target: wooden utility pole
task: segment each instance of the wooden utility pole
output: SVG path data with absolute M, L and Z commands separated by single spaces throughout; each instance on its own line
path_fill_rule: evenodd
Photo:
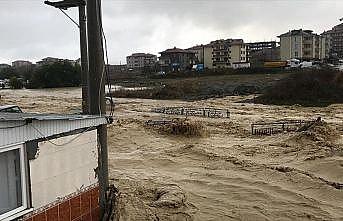
M 82 95 L 82 114 L 89 114 L 89 102 L 88 89 L 87 85 L 88 83 L 87 79 L 88 75 L 88 59 L 87 36 L 86 16 L 85 7 L 86 3 L 85 0 L 62 0 L 64 1 L 52 2 L 48 1 L 44 1 L 45 4 L 52 6 L 61 10 L 61 12 L 67 16 L 75 25 L 77 25 L 80 31 L 80 40 L 81 62 L 81 75 Z M 64 10 L 68 10 L 69 8 L 73 8 L 78 6 L 79 10 L 79 24 L 67 14 Z
M 89 114 L 89 105 L 88 86 L 88 79 L 87 81 L 88 75 L 88 56 L 87 29 L 86 20 L 87 22 L 86 15 L 86 9 L 84 5 L 80 5 L 79 8 L 79 19 L 80 39 L 81 60 L 81 76 L 82 96 L 82 113 L 85 114 Z
M 89 106 L 89 113 L 93 115 L 103 115 L 106 113 L 105 98 L 104 96 L 105 92 L 105 74 L 103 46 L 102 38 L 101 9 L 101 0 L 87 0 L 87 13 L 88 43 L 88 55 L 89 67 L 88 82 Z M 108 180 L 108 161 L 107 138 L 107 129 L 106 125 L 98 126 L 98 137 L 99 141 L 98 154 L 98 176 L 100 188 L 100 210 L 101 220 L 105 213 L 106 203 L 106 193 L 109 185 Z

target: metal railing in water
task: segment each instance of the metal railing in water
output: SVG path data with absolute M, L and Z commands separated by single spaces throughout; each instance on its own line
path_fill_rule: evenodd
M 158 126 L 169 125 L 173 123 L 173 121 L 171 120 L 149 120 L 145 122 L 145 125 L 148 126 Z
M 159 108 L 155 108 L 151 110 L 152 112 L 172 115 L 176 115 L 195 116 L 203 117 L 216 118 L 230 118 L 230 114 L 229 110 L 225 109 L 211 108 L 202 108 L 182 107 L 163 107 Z
M 285 120 L 281 121 L 267 123 L 263 122 L 259 123 L 255 123 L 251 124 L 251 131 L 252 135 L 260 135 L 258 136 L 265 135 L 270 135 L 284 132 L 288 132 L 297 131 L 304 126 L 315 122 L 316 121 L 294 120 Z

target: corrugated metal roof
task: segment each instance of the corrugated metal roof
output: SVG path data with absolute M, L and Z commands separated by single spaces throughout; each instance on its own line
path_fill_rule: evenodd
M 107 124 L 107 120 L 105 116 L 79 115 L 68 115 L 46 114 L 20 113 L 0 113 L 0 147 L 7 146 L 12 144 L 23 143 L 29 141 L 45 138 L 70 132 L 81 129 L 95 127 L 100 125 Z
M 0 113 L 0 121 L 24 121 L 28 119 L 39 120 L 39 121 L 50 120 L 75 120 L 92 119 L 105 118 L 105 116 L 89 115 L 66 115 L 52 114 L 48 114 L 28 113 L 9 113 L 3 112 L 5 113 Z

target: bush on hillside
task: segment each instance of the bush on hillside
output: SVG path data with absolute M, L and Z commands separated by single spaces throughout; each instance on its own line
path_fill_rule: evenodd
M 343 72 L 328 70 L 311 70 L 304 72 L 299 72 L 281 80 L 270 88 L 265 91 L 264 94 L 255 99 L 256 103 L 270 104 L 287 105 L 298 104 L 308 106 L 323 106 L 335 103 L 343 103 Z

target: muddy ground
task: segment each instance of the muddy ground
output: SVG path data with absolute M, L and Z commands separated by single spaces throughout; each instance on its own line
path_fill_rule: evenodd
M 109 160 L 111 181 L 120 190 L 116 212 L 118 220 L 343 220 L 343 104 L 337 104 L 319 108 L 295 106 L 276 106 L 244 103 L 240 102 L 252 97 L 235 96 L 194 102 L 132 99 L 116 99 L 115 118 L 114 124 L 108 126 Z M 174 117 L 149 112 L 152 107 L 181 106 L 228 108 L 232 116 L 228 119 L 216 119 L 193 117 L 188 118 L 205 126 L 206 132 L 202 137 L 187 137 L 163 134 L 153 129 L 145 127 L 144 122 L 150 119 L 169 119 Z M 80 109 L 81 90 L 77 87 L 68 89 L 1 91 L 0 105 L 12 103 L 20 104 L 24 111 L 37 112 L 51 112 L 70 113 Z M 250 134 L 250 124 L 259 120 L 270 121 L 287 118 L 296 119 L 315 119 L 320 116 L 328 124 L 323 124 L 308 131 L 285 133 L 268 136 L 254 136 Z

